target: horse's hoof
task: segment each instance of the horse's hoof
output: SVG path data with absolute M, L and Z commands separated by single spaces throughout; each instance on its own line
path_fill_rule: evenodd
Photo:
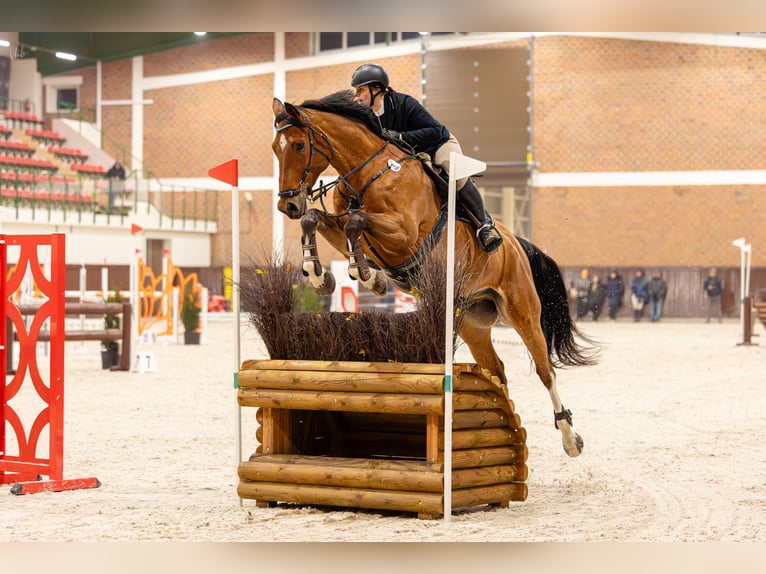
M 574 447 L 567 448 L 566 444 L 564 444 L 564 449 L 567 455 L 571 457 L 575 457 L 579 456 L 582 452 L 584 446 L 584 442 L 582 438 L 579 434 L 575 433 L 575 442 Z
M 325 272 L 325 279 L 322 285 L 316 288 L 316 292 L 320 295 L 328 295 L 333 293 L 336 286 L 336 282 L 334 276 L 331 272 Z
M 387 294 L 387 282 L 381 273 L 376 273 L 375 277 L 372 291 L 377 295 L 381 296 Z

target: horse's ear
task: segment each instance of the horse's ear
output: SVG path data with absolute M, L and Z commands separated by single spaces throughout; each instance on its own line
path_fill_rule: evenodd
M 300 113 L 297 108 L 293 105 L 287 102 L 285 102 L 284 106 L 287 113 L 292 117 L 298 119 L 300 119 Z
M 284 105 L 277 97 L 273 98 L 273 104 L 272 106 L 275 117 L 279 115 L 281 113 L 285 111 L 285 109 Z

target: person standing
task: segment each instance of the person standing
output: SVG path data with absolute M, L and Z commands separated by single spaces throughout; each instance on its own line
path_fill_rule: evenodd
M 634 321 L 639 322 L 642 318 L 644 306 L 647 300 L 647 282 L 643 270 L 637 270 L 631 282 L 631 303 L 634 313 Z
M 623 279 L 617 270 L 615 269 L 610 271 L 607 281 L 606 289 L 608 310 L 608 315 L 611 321 L 616 321 L 616 316 L 619 309 L 622 305 L 622 301 L 625 289 Z
M 655 270 L 652 277 L 647 284 L 647 290 L 650 307 L 650 320 L 653 322 L 658 322 L 662 316 L 664 303 L 667 292 L 667 285 L 663 278 L 659 270 Z
M 602 284 L 598 275 L 594 274 L 592 277 L 588 295 L 588 307 L 593 321 L 597 321 L 603 308 L 606 298 L 606 287 Z
M 717 275 L 717 269 L 711 268 L 707 277 L 703 285 L 703 289 L 707 297 L 707 305 L 706 322 L 710 322 L 712 314 L 715 313 L 719 323 L 722 321 L 721 301 L 722 285 L 720 280 Z
M 119 161 L 115 161 L 111 168 L 106 172 L 106 176 L 109 180 L 108 201 L 108 212 L 112 213 L 114 206 L 114 198 L 123 193 L 123 183 L 126 177 L 125 169 Z
M 579 277 L 575 280 L 576 298 L 576 315 L 575 320 L 579 320 L 588 314 L 588 298 L 590 287 L 589 271 L 586 269 L 582 269 Z

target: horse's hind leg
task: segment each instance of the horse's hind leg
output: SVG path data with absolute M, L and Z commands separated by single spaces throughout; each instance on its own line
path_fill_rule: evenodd
M 302 267 L 303 275 L 309 278 L 309 282 L 319 295 L 326 295 L 331 293 L 335 290 L 336 282 L 334 276 L 331 272 L 324 269 L 319 260 L 316 239 L 316 231 L 319 221 L 319 214 L 317 210 L 313 209 L 308 211 L 301 219 L 302 239 L 301 237 L 303 262 Z
M 571 411 L 564 408 L 558 393 L 555 372 L 550 362 L 546 342 L 538 319 L 531 315 L 524 317 L 514 314 L 512 324 L 524 343 L 532 358 L 535 365 L 537 374 L 548 391 L 554 408 L 554 425 L 562 433 L 562 441 L 565 452 L 571 457 L 575 457 L 582 453 L 583 445 L 582 437 L 573 430 Z
M 504 365 L 496 352 L 492 343 L 491 334 L 492 327 L 497 319 L 497 312 L 494 304 L 488 301 L 478 301 L 467 310 L 464 316 L 460 331 L 460 336 L 468 347 L 475 361 L 481 366 L 489 370 L 491 374 L 498 377 L 503 385 L 508 384 L 504 369 Z

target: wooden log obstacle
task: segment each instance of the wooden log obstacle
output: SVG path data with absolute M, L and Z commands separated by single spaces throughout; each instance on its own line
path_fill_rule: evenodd
M 65 303 L 65 316 L 71 316 L 102 317 L 106 315 L 122 315 L 121 329 L 89 329 L 77 330 L 64 328 L 64 339 L 70 341 L 122 341 L 122 347 L 118 363 L 110 368 L 114 371 L 130 371 L 131 343 L 131 305 L 128 301 L 123 303 Z M 20 314 L 28 316 L 36 314 L 41 307 L 38 305 L 18 305 Z M 50 341 L 50 332 L 41 329 L 37 337 L 37 341 Z M 6 352 L 8 370 L 13 363 L 12 354 L 12 345 L 8 345 Z M 8 321 L 8 341 L 12 340 L 12 325 Z
M 245 361 L 238 373 L 238 402 L 243 407 L 256 407 L 258 447 L 253 455 L 238 465 L 238 493 L 241 498 L 254 499 L 260 508 L 282 502 L 412 512 L 420 518 L 431 519 L 444 515 L 444 417 L 443 364 L 262 360 Z M 475 364 L 454 364 L 453 372 L 452 479 L 452 509 L 487 505 L 508 507 L 510 501 L 524 501 L 527 495 L 526 432 L 500 381 Z

